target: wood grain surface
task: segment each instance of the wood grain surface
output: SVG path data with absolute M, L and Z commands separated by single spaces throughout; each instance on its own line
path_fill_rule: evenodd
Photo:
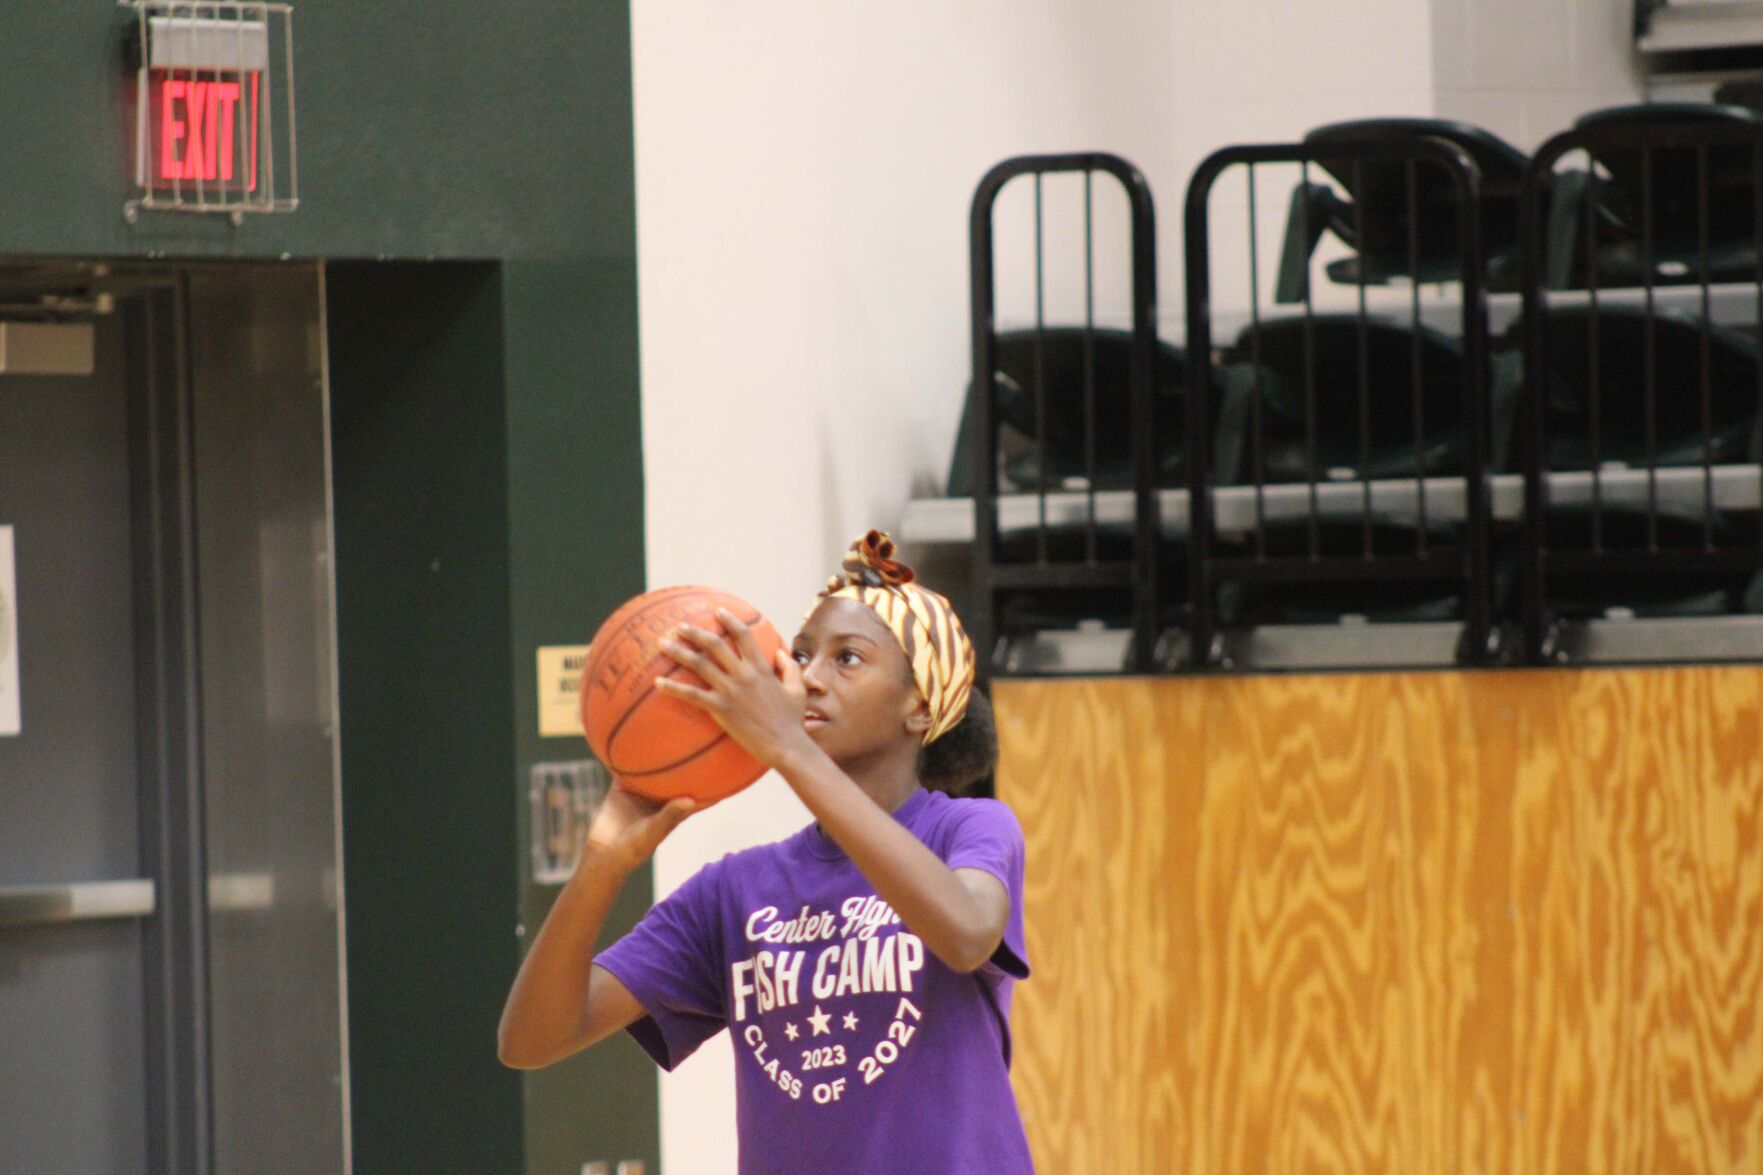
M 1042 1170 L 1117 1175 L 1181 1172 L 1763 1172 L 1763 670 L 1749 667 L 998 683 L 994 690 L 1002 749 L 998 794 L 1020 815 L 1028 840 L 1027 931 L 1033 978 L 1018 989 L 1014 1078 L 1032 1146 Z

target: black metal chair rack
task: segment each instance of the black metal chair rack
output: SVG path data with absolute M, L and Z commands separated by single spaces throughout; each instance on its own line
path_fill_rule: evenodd
M 1158 529 L 1155 387 L 1159 350 L 1156 327 L 1155 216 L 1149 185 L 1136 167 L 1119 156 L 1102 152 L 1016 157 L 1000 163 L 985 175 L 974 194 L 970 215 L 972 367 L 966 445 L 973 456 L 971 481 L 974 506 L 973 588 L 978 605 L 972 626 L 976 645 L 989 663 L 994 657 L 1001 598 L 1008 594 L 1075 590 L 1120 593 L 1130 600 L 1132 637 L 1129 667 L 1140 672 L 1152 669 L 1158 625 Z M 999 437 L 1002 409 L 994 392 L 1001 354 L 996 305 L 993 212 L 1000 191 L 1018 177 L 1032 183 L 1034 199 L 1035 317 L 1032 330 L 1011 335 L 1008 359 L 1026 363 L 1032 376 L 1016 407 L 1035 422 L 1032 485 L 1013 488 L 1032 494 L 1036 504 L 1034 525 L 1007 550 L 1000 529 Z M 1085 315 L 1082 325 L 1048 325 L 1044 285 L 1043 178 L 1061 173 L 1082 176 Z M 1130 219 L 1131 325 L 1125 339 L 1104 337 L 1095 320 L 1094 181 L 1099 174 L 1118 184 L 1127 198 Z M 1134 501 L 1132 539 L 1127 550 L 1104 549 L 1095 504 L 1105 474 L 1125 475 Z M 1098 420 L 1099 360 L 1125 371 L 1127 420 Z M 1049 360 L 1074 363 L 1081 374 L 1082 410 L 1049 404 Z M 1082 470 L 1059 469 L 1048 447 L 1056 420 L 1081 432 Z M 1068 495 L 1066 475 L 1081 478 L 1082 516 L 1074 527 L 1049 517 L 1049 500 Z M 1077 535 L 1076 550 L 1063 551 L 1061 539 Z
M 1223 653 L 1218 594 L 1221 584 L 1376 585 L 1399 581 L 1452 584 L 1462 607 L 1458 660 L 1481 664 L 1493 655 L 1489 565 L 1489 371 L 1481 216 L 1481 172 L 1469 151 L 1445 139 L 1419 134 L 1222 149 L 1199 166 L 1187 190 L 1186 261 L 1189 374 L 1189 660 L 1194 669 L 1217 665 Z M 1295 324 L 1261 322 L 1256 205 L 1257 167 L 1297 164 L 1306 188 L 1313 167 L 1323 168 L 1363 193 L 1369 176 L 1395 177 L 1402 255 L 1392 263 L 1404 273 L 1452 277 L 1462 284 L 1460 359 L 1449 368 L 1458 383 L 1442 401 L 1426 381 L 1441 369 L 1427 352 L 1441 349 L 1422 322 L 1419 285 L 1411 282 L 1406 315 L 1378 318 L 1368 312 L 1364 282 L 1358 283 L 1356 312 L 1343 316 L 1318 315 L 1311 282 L 1300 283 L 1301 316 Z M 1252 374 L 1244 487 L 1225 487 L 1212 462 L 1209 382 L 1214 378 L 1210 207 L 1215 183 L 1232 168 L 1247 168 L 1250 325 L 1239 338 L 1238 354 Z M 1452 249 L 1446 266 L 1438 233 L 1422 242 L 1422 192 L 1436 211 L 1441 190 L 1452 195 Z M 1373 386 L 1374 364 L 1393 339 L 1405 342 L 1411 353 L 1397 367 L 1405 387 Z M 1227 496 L 1243 533 L 1240 543 L 1221 541 L 1218 514 Z M 1358 200 L 1351 209 L 1353 239 L 1371 241 L 1369 201 Z M 1318 337 L 1326 330 L 1335 342 L 1334 370 L 1321 374 Z M 1405 446 L 1389 417 L 1398 408 Z M 1268 369 L 1270 361 L 1291 371 L 1283 378 Z M 1449 414 L 1449 429 L 1439 430 L 1437 414 Z M 1392 543 L 1390 520 L 1402 522 Z
M 1561 622 L 1616 607 L 1629 614 L 1763 611 L 1763 529 L 1759 529 L 1759 406 L 1763 404 L 1763 368 L 1756 342 L 1763 329 L 1763 120 L 1720 108 L 1661 108 L 1592 114 L 1539 148 L 1525 179 L 1522 213 L 1525 517 L 1523 608 L 1527 659 L 1544 662 L 1561 659 Z M 1575 216 L 1547 209 L 1552 176 L 1576 153 L 1590 160 Z M 1721 282 L 1749 285 L 1755 302 L 1750 323 L 1715 322 L 1712 286 Z M 1550 261 L 1570 251 L 1578 255 L 1582 289 L 1550 291 Z M 1677 308 L 1660 305 L 1655 287 L 1678 285 Z

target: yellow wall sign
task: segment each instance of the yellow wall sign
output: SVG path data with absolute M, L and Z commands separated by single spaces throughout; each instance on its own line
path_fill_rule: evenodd
M 582 736 L 583 732 L 579 711 L 581 682 L 589 646 L 542 646 L 537 649 L 538 701 L 539 733 L 541 737 Z

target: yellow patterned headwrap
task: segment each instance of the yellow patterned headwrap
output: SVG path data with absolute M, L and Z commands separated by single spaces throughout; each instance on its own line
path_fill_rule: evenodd
M 932 722 L 922 742 L 930 744 L 958 724 L 967 711 L 976 671 L 973 647 L 948 599 L 915 583 L 913 569 L 894 560 L 895 547 L 888 533 L 872 530 L 853 544 L 842 562 L 841 574 L 831 577 L 818 599 L 852 598 L 868 606 L 894 634 L 906 656 L 921 696 L 926 700 Z

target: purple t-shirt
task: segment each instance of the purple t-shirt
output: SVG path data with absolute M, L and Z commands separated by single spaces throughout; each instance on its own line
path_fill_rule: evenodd
M 1016 1175 L 1033 1169 L 1009 1080 L 1011 992 L 1015 981 L 1029 976 L 1023 937 L 1024 839 L 1008 807 L 991 799 L 957 799 L 921 789 L 894 816 L 951 868 L 978 868 L 1001 879 L 1012 905 L 1003 940 L 989 962 L 970 975 L 947 968 L 909 931 L 835 842 L 813 825 L 784 840 L 726 856 L 706 866 L 646 914 L 633 931 L 595 958 L 633 993 L 648 1013 L 628 1030 L 661 1067 L 671 1070 L 716 1032 L 729 1027 L 735 1048 L 740 1170 L 744 1175 L 867 1175 Z

